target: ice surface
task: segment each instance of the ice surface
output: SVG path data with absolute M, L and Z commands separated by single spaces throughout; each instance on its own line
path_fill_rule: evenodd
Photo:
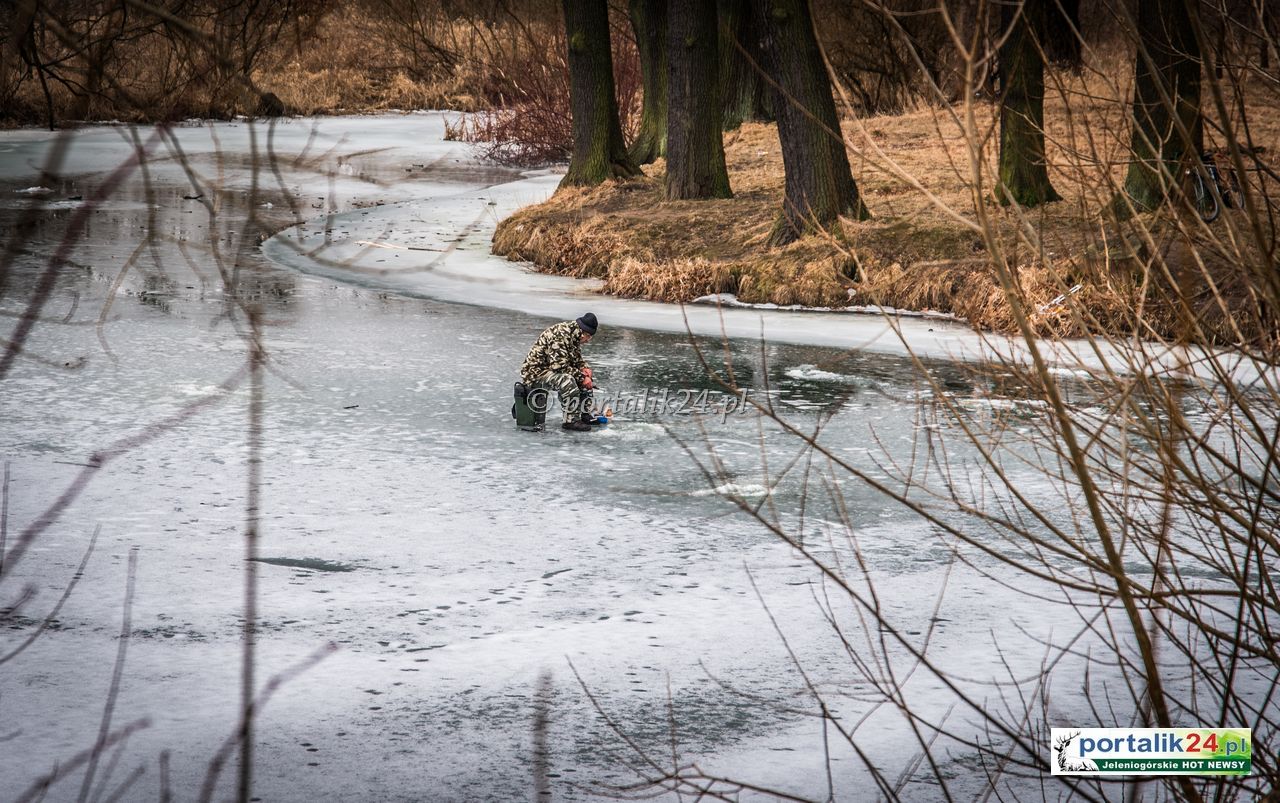
M 56 138 L 40 131 L 0 132 L 0 198 L 47 180 L 57 197 L 93 199 L 65 209 L 35 198 L 0 209 L 6 228 L 33 210 L 0 310 L 9 339 L 53 254 L 76 220 L 84 227 L 22 352 L 3 381 L 0 450 L 9 472 L 8 549 L 86 471 L 92 480 L 0 581 L 0 606 L 34 593 L 0 638 L 0 656 L 29 634 L 71 580 L 97 526 L 98 544 L 53 627 L 0 670 L 0 740 L 0 790 L 21 790 L 95 740 L 119 644 L 129 550 L 138 548 L 138 574 L 115 724 L 150 720 L 120 751 L 108 791 L 140 765 L 148 769 L 128 798 L 157 795 L 160 752 L 169 751 L 170 779 L 180 799 L 195 798 L 210 760 L 237 723 L 242 634 L 249 389 L 237 377 L 249 352 L 213 254 L 236 264 L 235 290 L 262 303 L 268 355 L 259 554 L 260 685 L 333 642 L 339 650 L 280 686 L 258 721 L 256 793 L 265 800 L 512 800 L 532 797 L 534 703 L 542 674 L 550 674 L 548 760 L 555 799 L 598 798 L 605 783 L 632 784 L 634 756 L 584 694 L 584 685 L 635 744 L 669 757 L 673 726 L 682 761 L 815 798 L 828 795 L 821 722 L 793 655 L 846 723 L 867 716 L 862 749 L 887 766 L 918 749 L 898 713 L 875 706 L 872 686 L 849 660 L 820 600 L 834 593 L 838 620 L 857 633 L 856 611 L 803 557 L 737 506 L 773 512 L 817 557 L 865 565 L 902 636 L 964 665 L 979 697 L 992 677 L 1036 677 L 1064 610 L 1022 593 L 1047 591 L 976 551 L 963 566 L 933 528 L 864 484 L 795 464 L 797 441 L 747 408 L 730 411 L 694 347 L 806 433 L 821 424 L 822 444 L 872 477 L 888 480 L 881 457 L 909 458 L 924 424 L 948 431 L 931 413 L 932 398 L 885 319 L 853 315 L 668 306 L 601 298 L 581 282 L 541 275 L 487 254 L 487 239 L 498 216 L 552 191 L 555 174 L 523 175 L 474 163 L 464 146 L 443 141 L 443 113 L 280 122 L 178 125 L 156 142 L 146 177 L 134 170 L 102 201 L 95 196 L 134 147 L 130 128 L 93 126 L 73 132 L 55 182 L 41 177 Z M 576 316 L 589 306 L 604 324 L 586 352 L 610 396 L 633 407 L 598 434 L 518 433 L 510 421 L 511 387 L 526 349 L 550 318 Z M 940 360 L 928 370 L 977 416 L 1038 415 Z M 983 342 L 956 323 L 903 319 L 905 338 L 937 358 Z M 864 799 L 875 787 L 851 749 L 834 741 L 831 765 L 837 799 Z M 207 406 L 93 470 L 90 456 L 204 399 Z M 913 702 L 941 717 L 956 696 L 918 671 L 909 682 Z M 957 747 L 946 762 L 960 790 L 982 790 L 975 754 Z M 1008 469 L 1027 494 L 1053 501 L 1053 489 L 1026 466 Z M 56 784 L 48 800 L 77 798 L 80 774 Z M 932 801 L 936 787 L 912 782 L 906 797 Z M 231 797 L 235 759 L 223 771 L 218 798 Z M 279 170 L 253 170 L 269 142 Z M 154 250 L 138 248 L 141 229 L 158 232 Z M 815 488 L 839 488 L 842 509 Z M 937 594 L 945 595 L 945 621 L 935 621 Z M 975 458 L 954 442 L 958 465 Z

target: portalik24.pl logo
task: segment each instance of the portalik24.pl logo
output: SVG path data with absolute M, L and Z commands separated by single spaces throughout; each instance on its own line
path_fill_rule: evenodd
M 1052 775 L 1140 774 L 1145 775 L 1181 774 L 1188 775 L 1248 775 L 1251 770 L 1251 730 L 1247 728 L 1201 728 L 1179 729 L 1129 728 L 1052 728 L 1051 757 Z

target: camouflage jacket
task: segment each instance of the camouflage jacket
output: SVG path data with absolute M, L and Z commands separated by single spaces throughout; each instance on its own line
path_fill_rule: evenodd
M 542 332 L 532 347 L 521 368 L 521 380 L 526 384 L 531 384 L 547 372 L 570 374 L 580 386 L 583 381 L 582 369 L 586 365 L 581 354 L 581 330 L 574 319 L 555 324 Z

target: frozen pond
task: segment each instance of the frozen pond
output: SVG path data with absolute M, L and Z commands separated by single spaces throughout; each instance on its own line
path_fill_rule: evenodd
M 22 238 L 0 302 L 6 346 L 64 236 L 82 225 L 22 351 L 3 380 L 0 450 L 9 474 L 7 533 L 11 545 L 83 476 L 90 480 L 0 581 L 3 605 L 35 590 L 0 641 L 3 654 L 29 636 L 71 580 L 97 527 L 97 545 L 51 628 L 0 671 L 0 789 L 22 791 L 97 739 L 119 646 L 130 551 L 138 550 L 127 652 L 109 728 L 148 721 L 101 758 L 92 784 L 106 795 L 123 783 L 127 799 L 154 799 L 166 783 L 183 799 L 195 798 L 213 756 L 236 728 L 242 636 L 248 389 L 241 371 L 248 350 L 213 253 L 238 272 L 226 279 L 262 306 L 267 354 L 259 580 L 259 683 L 296 666 L 330 642 L 339 649 L 279 685 L 257 723 L 255 793 L 263 800 L 498 800 L 535 798 L 535 763 L 543 762 L 553 798 L 584 799 L 635 781 L 639 759 L 604 716 L 643 749 L 678 763 L 811 797 L 860 799 L 876 786 L 851 750 L 832 741 L 828 778 L 823 729 L 808 682 L 829 694 L 850 723 L 867 714 L 865 751 L 877 761 L 916 749 L 896 712 L 879 707 L 824 616 L 822 579 L 804 558 L 722 496 L 735 494 L 839 559 L 839 511 L 812 489 L 825 467 L 789 464 L 801 445 L 750 411 L 729 410 L 668 308 L 603 300 L 556 279 L 519 277 L 520 268 L 483 256 L 487 234 L 500 211 L 550 191 L 555 179 L 472 164 L 464 147 L 442 141 L 441 114 L 281 122 L 270 137 L 280 170 L 254 169 L 247 123 L 179 127 L 94 210 L 83 205 L 130 152 L 127 129 L 89 128 L 75 134 L 56 182 L 39 173 L 52 141 L 43 132 L 0 133 L 0 222 Z M 970 663 L 973 675 L 1036 675 L 1045 656 L 1043 608 L 1011 586 L 978 582 L 999 563 L 977 554 L 963 567 L 913 512 L 852 481 L 840 487 L 847 516 L 888 610 L 907 634 L 929 633 L 934 651 Z M 859 338 L 832 332 L 828 317 L 796 320 L 815 335 L 696 342 L 803 431 L 823 422 L 823 443 L 876 477 L 883 454 L 908 457 L 931 428 L 929 389 L 894 349 L 847 351 Z M 519 433 L 508 416 L 511 386 L 528 346 L 547 323 L 590 309 L 603 323 L 585 354 L 624 416 L 599 434 Z M 980 385 L 941 361 L 929 368 L 944 389 L 975 411 L 1000 407 L 1031 420 L 1015 389 Z M 788 318 L 736 310 L 733 335 L 786 332 Z M 956 749 L 947 768 L 960 789 L 984 789 L 972 755 Z M 915 703 L 946 709 L 952 694 L 924 676 L 909 687 Z M 962 331 L 952 323 L 912 321 L 914 336 L 945 341 Z M 142 432 L 150 435 L 92 470 L 91 455 Z M 47 800 L 76 799 L 84 769 L 53 785 Z M 234 755 L 218 777 L 218 799 L 234 795 Z M 268 237 L 299 219 L 313 221 L 288 243 Z M 905 797 L 930 801 L 933 787 L 907 783 Z M 672 409 L 677 401 L 709 407 L 705 416 Z M 649 309 L 662 319 L 652 327 L 633 326 Z M 335 240 L 319 255 L 308 236 Z

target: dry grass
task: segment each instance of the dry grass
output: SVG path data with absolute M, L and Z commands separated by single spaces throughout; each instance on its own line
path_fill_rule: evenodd
M 473 63 L 464 61 L 452 74 L 415 77 L 409 59 L 379 34 L 378 21 L 360 4 L 342 4 L 325 16 L 302 47 L 291 47 L 286 41 L 254 77 L 261 88 L 277 94 L 291 114 L 310 115 L 340 112 L 445 108 L 472 111 L 488 106 L 481 87 L 486 77 Z
M 735 292 L 741 301 L 815 306 L 876 305 L 954 313 L 987 330 L 1010 331 L 1015 321 L 993 265 L 1000 256 L 1011 266 L 1019 295 L 1040 331 L 1069 337 L 1093 328 L 1115 332 L 1154 327 L 1157 334 L 1169 334 L 1178 316 L 1162 307 L 1172 283 L 1155 269 L 1204 258 L 1229 289 L 1239 269 L 1239 253 L 1220 248 L 1221 227 L 1244 228 L 1240 212 L 1225 209 L 1222 221 L 1199 233 L 1170 214 L 1142 216 L 1142 227 L 1156 238 L 1150 242 L 1104 214 L 1126 167 L 1128 86 L 1110 84 L 1105 76 L 1121 74 L 1122 53 L 1111 71 L 1056 76 L 1062 83 L 1047 105 L 1048 157 L 1053 183 L 1065 200 L 1033 210 L 1009 210 L 992 201 L 997 110 L 991 104 L 975 104 L 970 119 L 960 107 L 846 121 L 844 131 L 856 179 L 874 218 L 864 222 L 845 220 L 836 236 L 812 236 L 777 250 L 763 244 L 782 200 L 783 170 L 775 127 L 750 123 L 725 138 L 726 158 L 735 198 L 724 200 L 665 202 L 662 191 L 663 162 L 648 166 L 646 178 L 589 189 L 562 190 L 546 203 L 522 210 L 500 224 L 494 238 L 494 252 L 530 262 L 549 272 L 602 278 L 604 293 L 683 303 L 708 293 Z M 1280 141 L 1276 96 L 1255 91 L 1249 107 L 1254 142 L 1273 155 Z M 1206 302 L 1202 321 L 1222 339 L 1235 340 L 1226 317 Z M 1075 299 L 1094 317 L 1091 321 L 1050 302 L 1079 283 Z
M 747 123 L 726 141 L 726 159 L 736 194 L 734 199 L 666 202 L 661 178 L 666 168 L 662 159 L 646 168 L 650 176 L 628 182 L 561 191 L 546 203 L 520 211 L 500 224 L 494 239 L 494 252 L 530 261 L 551 272 L 604 278 L 604 292 L 653 300 L 684 301 L 713 292 L 736 292 L 742 300 L 823 306 L 848 304 L 854 262 L 830 243 L 811 237 L 778 250 L 765 250 L 763 245 L 779 203 L 782 173 L 775 127 Z
M 448 40 L 473 45 L 461 53 L 457 67 L 424 72 L 416 69 L 409 55 L 386 35 L 387 21 L 359 2 L 336 2 L 320 16 L 289 27 L 264 52 L 252 73 L 253 84 L 261 91 L 276 94 L 289 114 L 307 115 L 399 109 L 451 109 L 470 111 L 486 108 L 498 100 L 492 65 L 485 63 L 466 20 L 453 21 Z M 213 86 L 193 64 L 184 44 L 158 29 L 142 34 L 122 47 L 117 59 L 105 69 L 129 94 L 124 98 L 105 81 L 98 96 L 80 98 L 58 81 L 48 82 L 55 116 L 58 122 L 105 119 L 146 122 L 194 117 L 222 118 L 260 113 L 259 98 L 239 85 Z M 22 76 L 14 64 L 0 65 L 0 96 L 7 100 L 0 114 L 0 124 L 11 125 L 45 122 L 47 103 L 38 79 Z M 67 69 L 82 82 L 86 66 L 72 58 Z

